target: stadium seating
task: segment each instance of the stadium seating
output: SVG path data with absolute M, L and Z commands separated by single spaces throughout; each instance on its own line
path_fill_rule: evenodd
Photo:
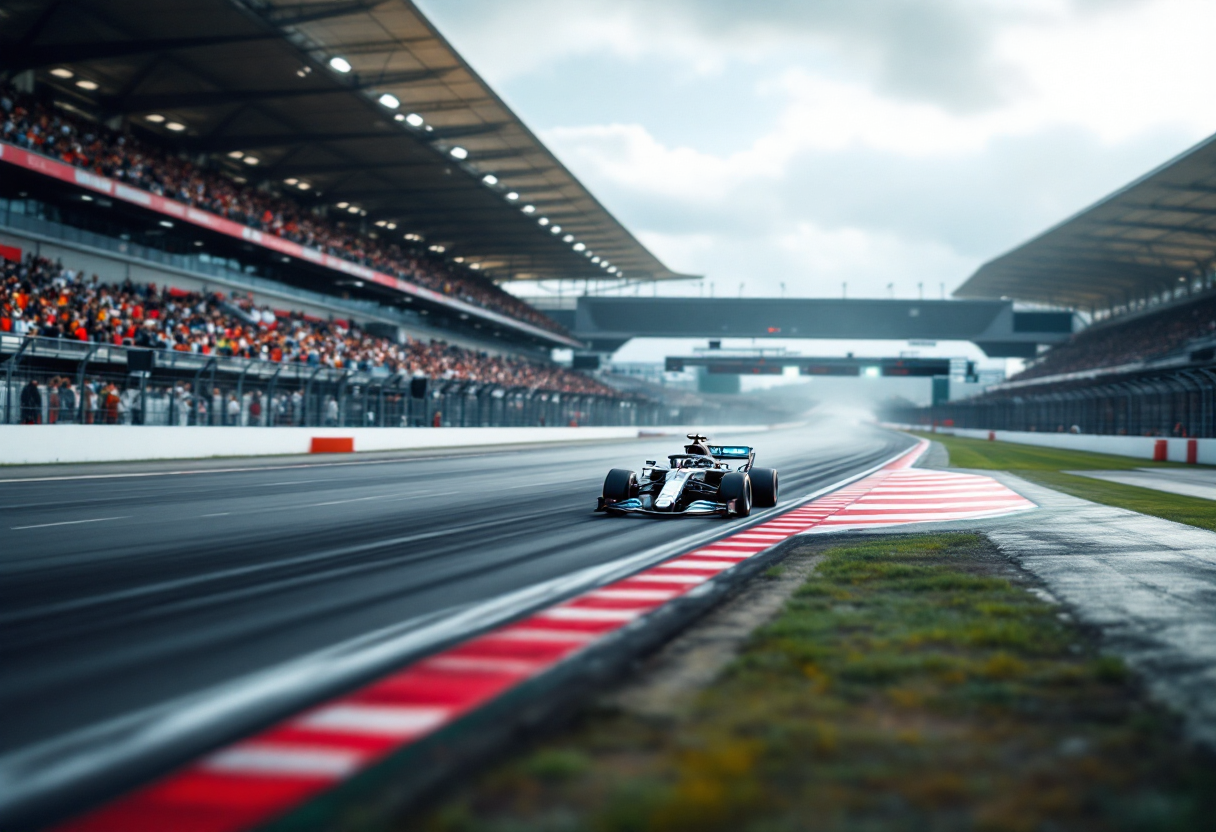
M 1012 378 L 1020 381 L 1149 361 L 1180 352 L 1197 339 L 1216 337 L 1216 297 L 1209 296 L 1123 321 L 1117 319 L 1100 324 L 1076 334 L 1067 342 L 1053 348 L 1032 365 Z
M 23 262 L 4 261 L 0 276 L 0 332 L 265 360 L 364 370 L 384 368 L 392 372 L 435 379 L 461 379 L 558 392 L 619 397 L 620 393 L 587 376 L 563 368 L 469 350 L 438 341 L 410 340 L 404 345 L 363 333 L 347 321 L 319 321 L 300 314 L 255 307 L 248 300 L 228 298 L 219 293 L 202 294 L 147 284 L 108 285 L 45 260 L 29 257 Z
M 430 257 L 426 253 L 369 236 L 341 222 L 330 220 L 287 198 L 263 192 L 215 171 L 203 169 L 163 148 L 142 141 L 128 133 L 118 133 L 50 107 L 7 86 L 0 86 L 0 140 L 221 216 L 259 230 L 414 283 L 555 332 L 563 332 L 561 326 L 475 272 Z

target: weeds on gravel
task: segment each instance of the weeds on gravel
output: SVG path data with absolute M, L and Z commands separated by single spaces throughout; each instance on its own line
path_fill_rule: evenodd
M 1009 830 L 1182 830 L 1202 828 L 1216 810 L 1216 767 L 1181 744 L 1174 719 L 1147 701 L 1120 661 L 1100 654 L 1091 636 L 1029 591 L 1031 584 L 978 535 L 947 534 L 866 539 L 825 549 L 820 567 L 773 622 L 759 630 L 721 679 L 689 700 L 687 711 L 677 718 L 658 720 L 592 709 L 575 725 L 482 776 L 427 814 L 400 828 L 433 832 L 716 830 Z

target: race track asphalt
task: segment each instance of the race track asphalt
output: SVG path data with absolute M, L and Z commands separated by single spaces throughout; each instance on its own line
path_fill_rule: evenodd
M 678 451 L 679 440 L 667 438 L 477 452 L 167 463 L 92 467 L 83 479 L 72 468 L 0 469 L 0 568 L 5 592 L 0 614 L 0 761 L 12 754 L 402 621 L 492 597 L 677 539 L 689 532 L 735 525 L 717 518 L 670 520 L 607 517 L 591 511 L 609 467 L 640 468 L 643 460 Z M 759 464 L 779 468 L 783 498 L 793 500 L 874 465 L 913 443 L 909 438 L 864 425 L 820 422 L 801 427 L 745 436 L 714 436 L 714 441 L 756 444 Z

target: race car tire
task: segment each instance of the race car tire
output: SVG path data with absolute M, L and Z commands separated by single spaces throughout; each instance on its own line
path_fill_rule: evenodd
M 754 508 L 770 508 L 777 505 L 779 496 L 778 475 L 776 469 L 760 468 L 752 468 L 748 473 L 752 486 Z
M 637 495 L 638 487 L 636 476 L 634 472 L 626 469 L 611 469 L 605 480 L 603 488 L 603 498 L 609 502 L 616 502 L 628 499 Z
M 750 513 L 753 500 L 752 484 L 749 475 L 743 472 L 732 472 L 723 475 L 718 491 L 718 502 L 723 503 L 735 502 L 735 514 L 740 517 L 747 517 Z

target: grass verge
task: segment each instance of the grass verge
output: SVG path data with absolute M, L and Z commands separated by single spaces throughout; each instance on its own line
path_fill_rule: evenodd
M 1216 501 L 1073 475 L 1064 472 L 1070 470 L 1126 470 L 1147 467 L 1185 467 L 1177 463 L 1154 463 L 1143 460 L 1108 455 L 932 434 L 917 434 L 942 443 L 949 453 L 951 467 L 1013 471 L 1026 479 L 1081 498 L 1163 518 L 1216 532 Z
M 775 620 L 758 630 L 721 679 L 691 698 L 679 715 L 656 719 L 601 708 L 586 711 L 574 725 L 509 759 L 447 797 L 440 805 L 393 828 L 434 832 L 710 830 L 1035 830 L 1044 829 L 1127 830 L 1200 829 L 1216 808 L 1216 765 L 1182 745 L 1174 719 L 1148 702 L 1119 661 L 1099 654 L 1093 637 L 1031 592 L 1035 585 L 976 534 L 938 534 L 813 544 L 792 557 L 822 554 L 823 562 Z

